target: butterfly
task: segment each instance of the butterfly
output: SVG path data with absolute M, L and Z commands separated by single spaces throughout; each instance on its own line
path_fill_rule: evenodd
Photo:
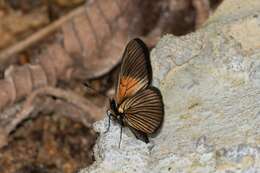
M 108 112 L 109 119 L 108 130 L 110 126 L 110 122 L 111 118 L 115 121 L 121 125 L 121 129 L 119 147 L 121 142 L 122 134 L 122 127 L 128 127 L 132 131 L 136 138 L 146 143 L 149 143 L 148 135 L 154 134 L 161 127 L 164 117 L 164 106 L 162 96 L 160 91 L 155 87 L 151 86 L 152 78 L 152 69 L 150 61 L 150 56 L 148 48 L 142 40 L 138 38 L 135 38 L 128 43 L 123 54 L 122 58 L 122 62 L 117 82 L 115 95 L 113 99 L 110 99 L 110 108 Z

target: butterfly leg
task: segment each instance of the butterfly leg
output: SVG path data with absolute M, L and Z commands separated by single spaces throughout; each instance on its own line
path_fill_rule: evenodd
M 109 118 L 108 122 L 108 126 L 105 132 L 103 133 L 107 133 L 109 131 L 110 127 L 111 120 L 111 116 L 108 112 L 107 115 Z
M 122 130 L 123 126 L 121 125 L 120 134 L 119 147 L 120 150 L 120 146 L 122 138 Z

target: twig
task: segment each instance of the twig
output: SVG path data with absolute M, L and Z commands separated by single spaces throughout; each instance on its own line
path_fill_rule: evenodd
M 84 13 L 86 7 L 84 5 L 77 8 L 66 15 L 62 17 L 56 21 L 42 29 L 14 45 L 12 45 L 9 47 L 0 52 L 0 63 L 2 63 L 6 62 L 9 57 L 15 54 L 20 52 L 25 49 L 36 43 L 55 31 L 59 29 L 65 23 L 69 21 L 76 16 L 81 14 Z
M 94 121 L 98 117 L 102 116 L 104 111 L 99 108 L 95 105 L 89 101 L 71 91 L 46 86 L 38 89 L 33 92 L 28 96 L 23 105 L 21 109 L 12 119 L 8 124 L 3 127 L 0 127 L 0 148 L 4 146 L 8 143 L 8 137 L 11 132 L 16 129 L 17 125 L 26 119 L 32 116 L 32 111 L 45 111 L 41 109 L 47 109 L 47 111 L 58 111 L 64 113 L 64 115 L 83 123 L 86 127 L 91 127 L 91 125 Z M 49 102 L 47 104 L 43 105 L 39 108 L 35 106 L 40 106 L 34 102 L 36 102 L 36 98 L 41 95 L 42 96 L 54 96 L 58 100 Z
M 9 133 L 21 122 L 25 119 L 29 117 L 27 116 L 33 111 L 34 107 L 34 101 L 37 96 L 41 95 L 45 95 L 54 96 L 61 99 L 65 100 L 69 103 L 70 103 L 77 107 L 90 116 L 89 119 L 93 121 L 96 117 L 102 115 L 102 110 L 92 103 L 86 99 L 85 99 L 71 91 L 65 90 L 60 89 L 46 86 L 47 87 L 40 88 L 31 93 L 26 100 L 21 111 L 19 112 L 6 129 L 7 133 Z

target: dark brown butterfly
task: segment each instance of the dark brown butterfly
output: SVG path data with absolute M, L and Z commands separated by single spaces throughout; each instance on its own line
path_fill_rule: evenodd
M 110 109 L 108 112 L 109 119 L 109 123 L 108 130 L 110 126 L 110 117 L 121 125 L 121 129 L 120 140 L 121 142 L 122 127 L 127 127 L 133 132 L 137 139 L 139 139 L 147 143 L 149 142 L 148 135 L 154 134 L 160 127 L 163 121 L 164 113 L 164 107 L 162 97 L 160 92 L 156 87 L 151 86 L 152 78 L 152 70 L 150 60 L 149 51 L 147 47 L 143 41 L 137 38 L 132 40 L 128 43 L 126 47 L 122 58 L 122 62 L 117 83 L 116 93 L 114 99 L 110 100 Z

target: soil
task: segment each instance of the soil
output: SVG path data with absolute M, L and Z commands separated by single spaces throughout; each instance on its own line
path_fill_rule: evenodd
M 67 173 L 72 173 L 91 164 L 94 160 L 93 151 L 93 146 L 97 137 L 97 133 L 92 129 L 87 128 L 83 125 L 60 115 L 41 115 L 37 118 L 28 120 L 11 135 L 10 142 L 8 146 L 0 150 L 0 172 L 3 173 L 56 173 L 60 172 Z

